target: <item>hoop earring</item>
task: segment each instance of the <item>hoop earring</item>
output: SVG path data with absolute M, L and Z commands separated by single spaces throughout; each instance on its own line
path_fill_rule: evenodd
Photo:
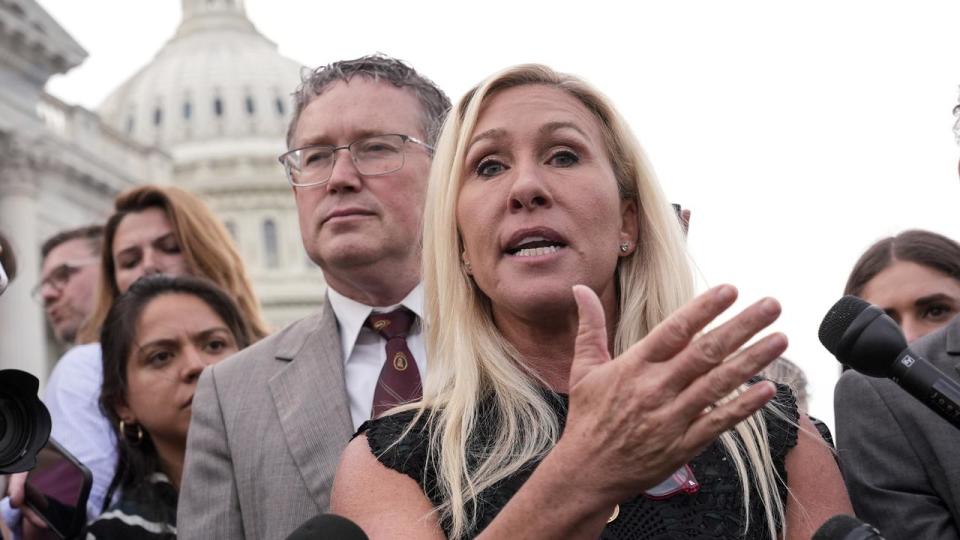
M 620 243 L 619 248 L 620 252 L 625 254 L 628 253 L 628 252 L 630 248 L 630 244 L 627 242 L 624 242 Z
M 123 420 L 119 420 L 119 431 L 122 437 L 130 444 L 134 446 L 138 445 L 142 442 L 143 438 L 143 432 L 142 427 L 138 424 L 133 424 L 136 428 L 136 436 L 135 440 L 131 437 L 129 435 L 127 431 L 127 426 Z

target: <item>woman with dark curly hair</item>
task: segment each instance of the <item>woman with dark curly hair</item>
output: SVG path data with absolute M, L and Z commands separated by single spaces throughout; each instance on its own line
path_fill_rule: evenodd
M 118 488 L 122 491 L 119 501 L 88 526 L 88 539 L 138 539 L 175 538 L 177 496 L 184 459 L 192 402 L 197 380 L 202 370 L 247 346 L 252 339 L 240 311 L 229 295 L 207 281 L 189 277 L 149 276 L 136 281 L 127 292 L 119 296 L 105 317 L 101 334 L 104 376 L 99 405 L 116 433 L 118 466 L 106 498 Z

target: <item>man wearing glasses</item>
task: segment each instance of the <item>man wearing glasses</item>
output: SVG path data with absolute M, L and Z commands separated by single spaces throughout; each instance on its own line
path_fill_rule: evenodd
M 421 221 L 434 139 L 451 102 L 435 85 L 398 60 L 378 55 L 334 63 L 313 72 L 296 91 L 294 113 L 287 139 L 289 151 L 279 156 L 297 204 L 302 241 L 309 256 L 322 270 L 328 286 L 327 299 L 319 311 L 202 373 L 195 396 L 177 518 L 180 539 L 225 538 L 283 539 L 309 518 L 326 511 L 339 457 L 357 426 L 398 403 L 418 399 L 426 361 L 420 322 L 423 304 L 420 276 Z
M 48 320 L 57 339 L 67 347 L 74 346 L 78 329 L 94 308 L 100 271 L 100 258 L 103 229 L 99 224 L 61 232 L 46 240 L 41 247 L 42 262 L 40 282 L 35 285 L 32 291 L 33 298 L 42 303 Z

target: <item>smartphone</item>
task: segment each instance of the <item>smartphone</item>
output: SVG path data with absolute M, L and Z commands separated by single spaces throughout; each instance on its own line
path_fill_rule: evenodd
M 26 480 L 25 493 L 25 503 L 41 517 L 58 537 L 67 540 L 81 537 L 86 524 L 87 510 L 87 503 L 92 483 L 92 475 L 89 469 L 83 465 L 52 438 L 49 438 L 47 444 L 37 455 L 37 465 L 30 471 Z
M 7 275 L 3 266 L 2 261 L 0 261 L 0 294 L 3 294 L 9 282 Z

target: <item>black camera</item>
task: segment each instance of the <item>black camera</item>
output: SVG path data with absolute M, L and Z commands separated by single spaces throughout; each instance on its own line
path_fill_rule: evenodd
M 11 369 L 0 371 L 0 475 L 27 471 L 35 467 L 37 453 L 43 448 L 49 437 L 51 429 L 51 418 L 49 412 L 38 397 L 39 382 L 37 378 L 26 372 Z

